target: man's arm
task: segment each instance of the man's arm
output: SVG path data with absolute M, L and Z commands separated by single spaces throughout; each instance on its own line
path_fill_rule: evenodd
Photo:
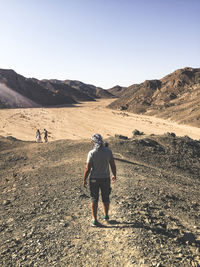
M 86 164 L 83 176 L 83 186 L 86 187 L 87 183 L 86 181 L 89 175 L 91 168 L 91 163 L 86 163 Z
M 112 157 L 109 163 L 110 163 L 110 166 L 113 174 L 112 181 L 115 182 L 116 180 L 116 167 L 115 162 L 113 157 Z

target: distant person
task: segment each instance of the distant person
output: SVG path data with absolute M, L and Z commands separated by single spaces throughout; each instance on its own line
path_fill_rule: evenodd
M 48 142 L 48 132 L 45 128 L 43 134 L 44 132 L 44 141 L 47 142 Z
M 37 129 L 36 134 L 36 142 L 41 142 L 41 134 L 39 130 L 40 129 Z
M 97 214 L 99 195 L 99 188 L 101 191 L 101 193 L 104 211 L 104 219 L 109 221 L 109 214 L 108 216 L 109 209 L 109 205 L 110 201 L 109 196 L 111 191 L 110 182 L 110 177 L 109 164 L 113 174 L 112 181 L 115 182 L 116 180 L 116 167 L 113 156 L 112 152 L 109 148 L 104 145 L 102 138 L 100 134 L 94 134 L 91 139 L 94 146 L 92 150 L 88 153 L 86 166 L 85 167 L 83 178 L 83 186 L 86 187 L 87 185 L 87 179 L 90 174 L 89 183 L 91 199 L 92 216 L 93 220 L 92 222 L 92 226 L 98 226 L 99 224 L 97 218 Z

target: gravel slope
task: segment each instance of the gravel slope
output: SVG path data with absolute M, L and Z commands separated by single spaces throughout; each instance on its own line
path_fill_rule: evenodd
M 163 266 L 199 266 L 200 239 L 199 194 L 200 183 L 199 176 L 200 156 L 196 152 L 200 142 L 195 141 L 189 151 L 179 149 L 183 164 L 181 165 L 176 157 L 180 141 L 182 147 L 187 147 L 194 140 L 190 140 L 161 136 L 150 137 L 145 136 L 127 140 L 113 138 L 108 140 L 115 156 L 118 172 L 118 181 L 112 185 L 110 222 L 106 223 L 102 220 L 103 214 L 101 203 L 99 209 L 99 219 L 103 226 L 99 228 L 90 227 L 91 222 L 89 192 L 82 187 L 82 175 L 87 153 L 92 145 L 86 141 L 75 141 L 65 140 L 42 144 L 18 141 L 12 138 L 0 138 L 0 169 L 1 196 L 0 241 L 0 261 L 2 266 Z M 152 141 L 147 145 L 147 139 Z M 165 152 L 159 149 L 161 145 Z M 174 162 L 174 164 L 170 164 L 170 160 Z

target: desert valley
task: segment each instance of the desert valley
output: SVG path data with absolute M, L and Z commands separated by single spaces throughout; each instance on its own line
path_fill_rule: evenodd
M 0 181 L 1 186 L 0 235 L 0 262 L 2 266 L 155 266 L 186 266 L 200 266 L 200 110 L 200 69 L 185 68 L 176 71 L 159 80 L 152 80 L 126 87 L 116 86 L 107 90 L 78 81 L 42 80 L 24 77 L 11 70 L 0 70 Z M 112 186 L 110 222 L 104 222 L 100 219 L 104 214 L 100 206 L 99 216 L 102 226 L 94 229 L 90 227 L 89 190 L 82 187 L 82 177 L 87 154 L 91 147 L 90 137 L 96 132 L 101 133 L 113 151 L 117 167 L 117 181 Z M 45 127 L 49 133 L 49 143 L 35 143 L 35 134 L 37 129 L 43 131 Z

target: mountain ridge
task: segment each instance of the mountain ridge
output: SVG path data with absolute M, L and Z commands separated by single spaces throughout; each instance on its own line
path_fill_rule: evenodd
M 113 97 L 113 95 L 100 87 L 96 87 L 92 85 L 88 85 L 78 81 L 76 81 L 76 85 L 74 87 L 75 81 L 71 81 L 67 80 L 63 81 L 54 79 L 46 80 L 48 79 L 39 80 L 35 78 L 27 78 L 17 73 L 13 70 L 9 69 L 0 69 L 0 108 L 20 108 L 50 106 L 54 106 L 70 104 L 75 104 L 79 102 L 86 101 L 94 101 L 99 98 L 109 98 Z
M 166 119 L 170 119 L 180 123 L 200 127 L 200 68 L 185 67 L 177 70 L 160 79 L 147 80 L 139 84 L 134 84 L 128 87 L 125 87 L 117 85 L 107 90 L 90 84 L 86 84 L 77 80 L 67 80 L 47 79 L 39 80 L 35 78 L 27 78 L 17 73 L 13 70 L 5 69 L 0 69 L 0 108 L 15 108 L 38 107 L 64 106 L 69 104 L 72 105 L 84 101 L 94 101 L 103 98 L 118 98 L 107 107 L 114 109 L 124 110 L 138 114 L 143 114 L 153 116 L 157 116 Z
M 153 115 L 164 118 L 168 119 L 169 118 L 176 121 L 180 123 L 185 123 L 190 124 L 194 126 L 200 126 L 200 107 L 199 103 L 200 99 L 200 68 L 193 68 L 188 67 L 181 69 L 177 70 L 159 80 L 147 80 L 140 84 L 134 84 L 125 89 L 121 96 L 109 105 L 110 108 L 115 109 L 127 110 L 127 111 L 135 113 L 149 115 Z

